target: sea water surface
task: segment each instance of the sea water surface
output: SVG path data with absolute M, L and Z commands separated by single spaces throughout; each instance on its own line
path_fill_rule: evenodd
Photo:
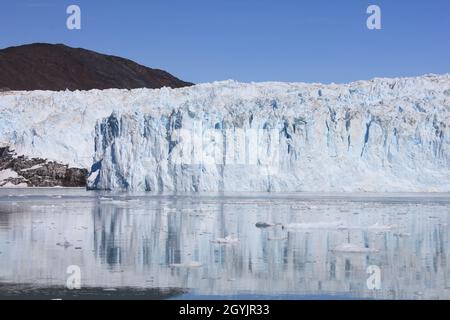
M 162 195 L 92 192 L 81 189 L 0 189 L 0 299 L 17 298 L 59 299 L 82 298 L 181 299 L 450 299 L 450 194 L 224 194 Z M 80 270 L 80 289 L 68 290 L 67 284 L 74 266 Z

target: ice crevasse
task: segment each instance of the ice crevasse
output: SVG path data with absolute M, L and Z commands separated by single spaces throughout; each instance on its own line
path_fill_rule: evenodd
M 450 192 L 450 148 L 449 143 L 450 75 L 429 75 L 414 78 L 377 79 L 346 84 L 260 83 L 245 84 L 232 81 L 219 82 L 178 89 L 95 90 L 84 92 L 16 92 L 0 95 L 0 144 L 13 146 L 20 154 L 45 157 L 84 167 L 92 167 L 87 186 L 94 189 L 164 192 L 241 191 L 281 192 L 300 191 L 375 191 Z

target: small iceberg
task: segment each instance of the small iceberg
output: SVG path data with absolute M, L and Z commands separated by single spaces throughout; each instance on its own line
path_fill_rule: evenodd
M 341 226 L 340 229 L 343 230 L 363 230 L 375 232 L 387 232 L 392 230 L 392 229 L 396 227 L 392 225 L 385 225 L 377 223 L 375 223 L 375 224 L 367 226 Z
M 287 237 L 285 236 L 281 236 L 283 237 L 268 237 L 268 240 L 271 241 L 280 241 L 287 240 Z
M 175 268 L 198 268 L 202 266 L 203 264 L 199 262 L 193 261 L 189 262 L 181 263 L 171 264 L 170 263 L 170 267 Z
M 354 244 L 346 243 L 338 246 L 332 250 L 333 252 L 348 253 L 371 253 L 378 252 L 378 250 L 370 248 L 368 248 L 356 245 Z
M 294 223 L 288 224 L 283 226 L 283 229 L 292 230 L 324 230 L 328 229 L 337 230 L 342 228 L 345 226 L 340 222 L 317 222 L 313 223 Z
M 218 238 L 216 239 L 211 241 L 212 243 L 221 244 L 235 244 L 239 242 L 239 239 L 232 236 L 228 236 L 224 238 Z

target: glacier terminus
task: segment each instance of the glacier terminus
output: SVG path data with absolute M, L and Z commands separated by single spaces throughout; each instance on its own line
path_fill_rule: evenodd
M 90 170 L 87 187 L 91 189 L 163 192 L 236 192 L 246 191 L 269 192 L 450 192 L 450 75 L 428 75 L 413 78 L 381 78 L 347 84 L 265 83 L 240 83 L 233 81 L 218 82 L 177 89 L 94 90 L 69 92 L 23 91 L 0 93 L 0 145 L 12 147 L 18 155 L 45 158 Z

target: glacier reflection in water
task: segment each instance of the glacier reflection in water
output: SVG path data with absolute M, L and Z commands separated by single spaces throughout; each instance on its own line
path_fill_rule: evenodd
M 274 298 L 287 295 L 317 297 L 325 295 L 353 298 L 377 298 L 450 299 L 449 247 L 450 197 L 446 195 L 354 195 L 350 196 L 301 194 L 281 195 L 207 195 L 183 196 L 132 194 L 96 193 L 77 189 L 10 190 L 2 189 L 0 193 L 0 284 L 30 284 L 39 288 L 64 286 L 67 278 L 66 270 L 69 265 L 79 265 L 82 273 L 82 287 L 103 288 L 177 288 L 185 290 L 192 296 L 268 296 Z M 367 266 L 376 265 L 381 269 L 381 289 L 369 290 L 367 286 Z

